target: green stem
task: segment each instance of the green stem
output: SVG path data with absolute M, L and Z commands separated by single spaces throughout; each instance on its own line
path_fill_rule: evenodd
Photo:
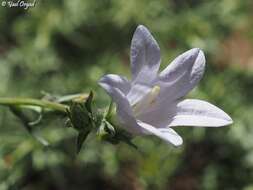
M 36 99 L 28 98 L 1 98 L 0 96 L 0 105 L 11 106 L 38 106 L 44 108 L 51 109 L 57 111 L 66 113 L 66 110 L 68 107 L 69 106 L 53 102 L 45 100 Z

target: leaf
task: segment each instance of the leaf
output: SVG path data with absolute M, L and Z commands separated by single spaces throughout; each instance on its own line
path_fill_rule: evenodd
M 43 99 L 50 101 L 56 102 L 59 103 L 68 103 L 73 101 L 76 102 L 84 102 L 86 98 L 87 100 L 88 95 L 87 93 L 83 93 L 73 94 L 61 96 L 55 95 L 44 91 L 40 92 L 44 95 Z
M 32 131 L 32 129 L 30 125 L 29 126 L 30 120 L 22 111 L 22 110 L 17 107 L 13 106 L 11 106 L 10 109 L 15 116 L 18 117 L 23 124 L 23 125 L 30 134 Z
M 56 101 L 56 102 L 61 103 L 67 103 L 72 101 L 77 102 L 83 102 L 87 99 L 88 95 L 89 94 L 83 93 L 79 93 L 81 94 L 75 94 L 62 96 L 57 98 Z
M 19 105 L 21 106 L 17 106 L 19 107 L 23 109 L 23 108 L 31 110 L 38 113 L 40 113 L 44 110 L 42 108 L 38 106 L 26 105 Z
M 77 155 L 79 153 L 81 149 L 83 144 L 87 137 L 90 132 L 91 131 L 83 131 L 79 132 L 77 139 L 76 147 L 77 149 Z
M 49 142 L 47 140 L 35 133 L 32 133 L 33 137 L 43 145 L 45 146 L 49 146 Z
M 31 120 L 28 124 L 30 125 L 28 126 L 34 126 L 40 124 L 41 120 L 42 122 L 43 115 L 41 114 L 39 114 L 38 118 L 36 120 L 32 121 Z
M 26 114 L 22 112 L 22 111 L 19 107 L 13 106 L 11 106 L 10 109 L 15 116 L 19 118 L 25 128 L 29 133 L 30 134 L 39 142 L 43 145 L 46 146 L 50 145 L 49 144 L 49 142 L 42 137 L 35 133 L 32 128 L 31 126 L 36 125 L 40 123 L 42 115 L 41 117 L 40 115 L 38 119 L 34 121 L 30 121 L 30 120 Z

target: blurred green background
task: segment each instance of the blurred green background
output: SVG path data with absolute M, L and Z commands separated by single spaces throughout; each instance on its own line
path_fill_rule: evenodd
M 97 84 L 97 80 L 106 73 L 115 73 L 130 76 L 129 59 L 129 51 L 132 34 L 139 23 L 149 28 L 161 47 L 162 57 L 162 69 L 176 56 L 193 47 L 198 47 L 204 50 L 207 60 L 206 72 L 198 87 L 188 96 L 206 100 L 218 106 L 231 115 L 234 121 L 232 126 L 217 129 L 185 128 L 175 129 L 184 137 L 184 146 L 175 148 L 154 137 L 146 138 L 137 137 L 134 141 L 140 148 L 141 153 L 124 144 L 115 146 L 99 142 L 93 133 L 88 139 L 79 155 L 75 155 L 75 140 L 76 132 L 70 128 L 64 128 L 64 119 L 48 120 L 36 128 L 36 132 L 50 143 L 46 148 L 28 134 L 18 119 L 6 108 L 0 107 L 0 190 L 14 189 L 35 190 L 107 189 L 135 190 L 151 189 L 193 190 L 197 189 L 210 190 L 222 189 L 227 190 L 253 190 L 253 40 L 253 2 L 249 0 L 146 0 L 72 0 L 36 1 L 36 6 L 27 10 L 19 8 L 0 7 L 0 96 L 42 97 L 41 91 L 62 95 L 89 91 L 92 88 L 96 94 L 97 106 L 102 107 L 108 104 L 109 98 Z

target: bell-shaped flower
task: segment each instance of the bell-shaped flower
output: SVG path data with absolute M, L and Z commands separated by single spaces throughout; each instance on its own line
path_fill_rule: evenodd
M 148 135 L 152 134 L 157 136 L 169 143 L 179 147 L 183 142 L 182 138 L 171 128 L 178 126 L 214 127 L 219 127 L 231 124 L 233 121 L 226 113 L 217 107 L 205 101 L 194 99 L 188 99 L 182 100 L 183 97 L 196 86 L 203 75 L 205 66 L 205 58 L 204 54 L 200 49 L 196 48 L 187 51 L 176 58 L 160 73 L 158 73 L 161 61 L 160 56 L 160 49 L 157 43 L 146 27 L 139 25 L 135 32 L 131 44 L 131 62 L 132 80 L 130 81 L 124 77 L 112 74 L 105 75 L 100 79 L 99 83 L 107 92 L 111 96 L 117 107 L 117 115 L 122 126 L 131 133 L 137 135 Z

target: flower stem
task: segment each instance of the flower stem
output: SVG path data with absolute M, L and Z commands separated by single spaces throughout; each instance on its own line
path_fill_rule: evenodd
M 30 98 L 15 98 L 17 97 L 9 98 L 6 97 L 2 98 L 0 96 L 0 105 L 11 106 L 38 106 L 44 108 L 50 109 L 52 110 L 61 112 L 66 113 L 66 109 L 69 107 L 66 105 L 57 103 L 45 100 L 36 99 Z

